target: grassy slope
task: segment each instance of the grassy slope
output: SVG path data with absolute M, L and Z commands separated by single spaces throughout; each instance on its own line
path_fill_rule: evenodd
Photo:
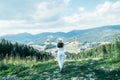
M 91 59 L 87 60 L 79 60 L 65 61 L 64 70 L 64 72 L 60 73 L 59 70 L 58 66 L 56 61 L 47 61 L 42 63 L 40 62 L 32 62 L 32 61 L 17 63 L 18 62 L 11 63 L 7 62 L 7 63 L 4 62 L 0 63 L 0 80 L 2 79 L 15 80 L 115 80 L 120 79 L 120 59 L 112 58 L 114 59 L 103 59 L 95 60 Z

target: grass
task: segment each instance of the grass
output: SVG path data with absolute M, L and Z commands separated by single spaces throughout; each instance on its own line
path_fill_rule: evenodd
M 59 68 L 57 62 L 55 60 L 51 60 L 43 62 L 27 61 L 28 62 L 22 61 L 21 62 L 16 64 L 16 62 L 12 62 L 12 64 L 9 60 L 7 63 L 3 61 L 0 62 L 0 80 L 33 80 L 119 80 L 120 78 L 120 59 L 112 58 L 110 59 L 95 59 L 77 60 L 69 60 L 65 61 L 64 67 L 64 71 L 61 73 L 59 72 Z

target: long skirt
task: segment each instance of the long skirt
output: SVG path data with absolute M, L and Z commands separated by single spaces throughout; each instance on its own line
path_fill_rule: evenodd
M 57 56 L 59 66 L 60 70 L 62 70 L 64 63 L 65 56 L 64 51 L 58 51 Z

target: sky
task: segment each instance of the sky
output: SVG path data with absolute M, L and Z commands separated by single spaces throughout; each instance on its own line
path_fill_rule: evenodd
M 85 29 L 98 27 L 108 25 L 119 25 L 120 23 L 120 0 L 0 0 L 0 36 L 10 34 L 14 34 L 23 33 L 28 32 L 26 33 L 36 34 L 44 32 L 68 32 L 72 30 L 80 30 Z

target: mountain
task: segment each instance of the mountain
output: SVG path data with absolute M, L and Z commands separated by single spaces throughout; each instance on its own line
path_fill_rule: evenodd
M 36 44 L 40 44 L 47 40 L 48 39 L 49 39 L 54 42 L 56 42 L 57 38 L 61 37 L 62 39 L 63 37 L 64 41 L 67 41 L 72 39 L 75 38 L 80 42 L 87 42 L 85 41 L 89 42 L 104 41 L 111 41 L 115 40 L 116 36 L 119 36 L 120 34 L 120 25 L 110 25 L 108 26 L 104 26 L 96 28 L 81 30 L 74 30 L 66 33 L 62 32 L 55 32 L 57 33 L 50 32 L 42 33 L 34 35 L 28 33 L 24 33 L 13 35 L 9 35 L 3 36 L 0 38 L 4 38 L 13 42 L 17 42 L 25 44 L 29 44 L 27 43 L 32 42 Z
M 91 42 L 95 41 L 93 42 L 100 41 L 113 41 L 118 37 L 116 36 L 120 36 L 120 25 L 114 25 L 110 26 L 105 26 L 97 28 L 92 29 L 87 32 L 84 33 L 84 34 L 76 36 L 78 37 L 78 41 L 82 42 L 86 41 Z
M 8 40 L 9 40 L 13 42 L 15 42 L 24 43 L 22 44 L 30 42 L 31 40 L 34 36 L 28 33 L 19 33 L 21 34 L 9 35 L 4 36 L 0 37 Z

